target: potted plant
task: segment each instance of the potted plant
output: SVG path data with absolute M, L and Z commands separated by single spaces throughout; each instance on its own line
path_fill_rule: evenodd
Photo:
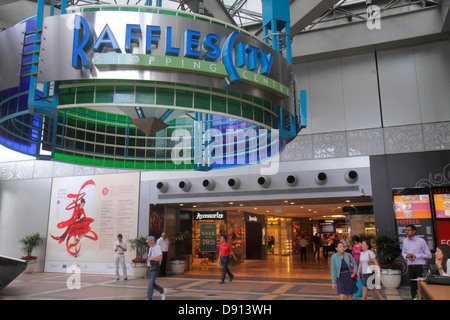
M 32 251 L 40 245 L 45 239 L 41 237 L 39 233 L 35 233 L 30 235 L 27 235 L 19 240 L 19 241 L 22 245 L 21 251 L 26 255 L 21 257 L 21 259 L 26 260 L 27 266 L 25 270 L 24 269 L 24 273 L 31 273 L 34 271 L 37 261 L 37 256 L 32 256 Z
M 135 257 L 132 261 L 131 266 L 133 271 L 133 275 L 137 278 L 144 278 L 147 273 L 147 261 L 146 257 L 148 248 L 148 245 L 146 241 L 146 237 L 142 236 L 137 238 L 131 239 L 128 242 L 130 246 L 130 249 L 135 251 Z
M 181 232 L 177 233 L 173 244 L 175 252 L 175 256 L 171 257 L 170 261 L 171 269 L 174 274 L 179 274 L 183 273 L 186 267 L 186 254 L 190 254 L 192 249 L 192 237 L 190 231 Z
M 379 261 L 381 269 L 381 281 L 382 285 L 386 288 L 399 288 L 401 281 L 401 270 L 402 266 L 394 261 L 401 255 L 400 241 L 396 236 L 386 235 L 381 235 L 376 238 L 376 244 L 378 256 Z

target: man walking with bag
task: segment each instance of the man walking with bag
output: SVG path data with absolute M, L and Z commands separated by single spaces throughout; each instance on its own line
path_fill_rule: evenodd
M 162 260 L 163 255 L 160 246 L 156 244 L 155 237 L 150 236 L 146 239 L 149 246 L 149 250 L 147 262 L 148 270 L 148 285 L 147 300 L 152 300 L 154 288 L 161 294 L 161 300 L 165 300 L 166 296 L 167 289 L 163 288 L 156 283 L 155 280 L 160 268 L 160 264 Z

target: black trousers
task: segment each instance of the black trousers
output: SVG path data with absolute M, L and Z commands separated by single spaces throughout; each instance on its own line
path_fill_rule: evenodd
M 160 276 L 166 276 L 166 269 L 168 257 L 168 252 L 161 252 L 163 253 L 162 262 L 161 260 L 161 265 L 159 273 Z
M 408 273 L 410 281 L 411 297 L 413 299 L 415 298 L 418 288 L 418 286 L 417 281 L 411 281 L 411 279 L 415 279 L 418 277 L 423 277 L 425 269 L 425 265 L 408 265 Z

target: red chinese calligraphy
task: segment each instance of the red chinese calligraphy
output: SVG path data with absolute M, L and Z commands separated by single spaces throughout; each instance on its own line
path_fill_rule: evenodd
M 66 239 L 66 248 L 68 253 L 76 258 L 81 249 L 80 241 L 84 236 L 95 241 L 98 239 L 98 235 L 93 231 L 91 229 L 90 224 L 96 220 L 87 217 L 84 209 L 85 201 L 84 197 L 87 193 L 82 191 L 86 186 L 91 185 L 95 186 L 94 180 L 88 180 L 82 185 L 77 194 L 68 194 L 68 198 L 74 199 L 66 208 L 66 210 L 73 210 L 72 217 L 68 220 L 58 223 L 57 226 L 60 229 L 67 228 L 62 235 L 58 237 L 51 235 L 51 237 L 61 243 Z

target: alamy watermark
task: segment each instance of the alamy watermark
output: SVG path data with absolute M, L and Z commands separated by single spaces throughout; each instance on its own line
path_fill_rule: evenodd
M 81 275 L 80 266 L 78 265 L 71 265 L 67 267 L 66 273 L 70 274 L 70 275 L 66 281 L 66 285 L 69 290 L 77 289 L 81 289 Z
M 381 29 L 381 10 L 379 6 L 373 5 L 371 5 L 367 7 L 366 11 L 368 16 L 366 24 L 368 29 L 372 30 L 377 29 Z
M 182 163 L 191 164 L 192 159 L 191 152 L 192 148 L 194 149 L 193 156 L 193 160 L 196 165 L 210 166 L 214 164 L 239 165 L 250 164 L 258 162 L 261 163 L 260 173 L 264 175 L 273 175 L 277 173 L 279 169 L 279 134 L 278 130 L 270 130 L 263 128 L 227 129 L 225 132 L 214 128 L 210 128 L 206 130 L 202 130 L 204 124 L 200 121 L 195 121 L 193 127 L 194 137 L 191 136 L 191 132 L 185 129 L 177 129 L 172 132 L 171 141 L 177 142 L 171 152 L 171 157 L 172 161 L 176 166 Z

